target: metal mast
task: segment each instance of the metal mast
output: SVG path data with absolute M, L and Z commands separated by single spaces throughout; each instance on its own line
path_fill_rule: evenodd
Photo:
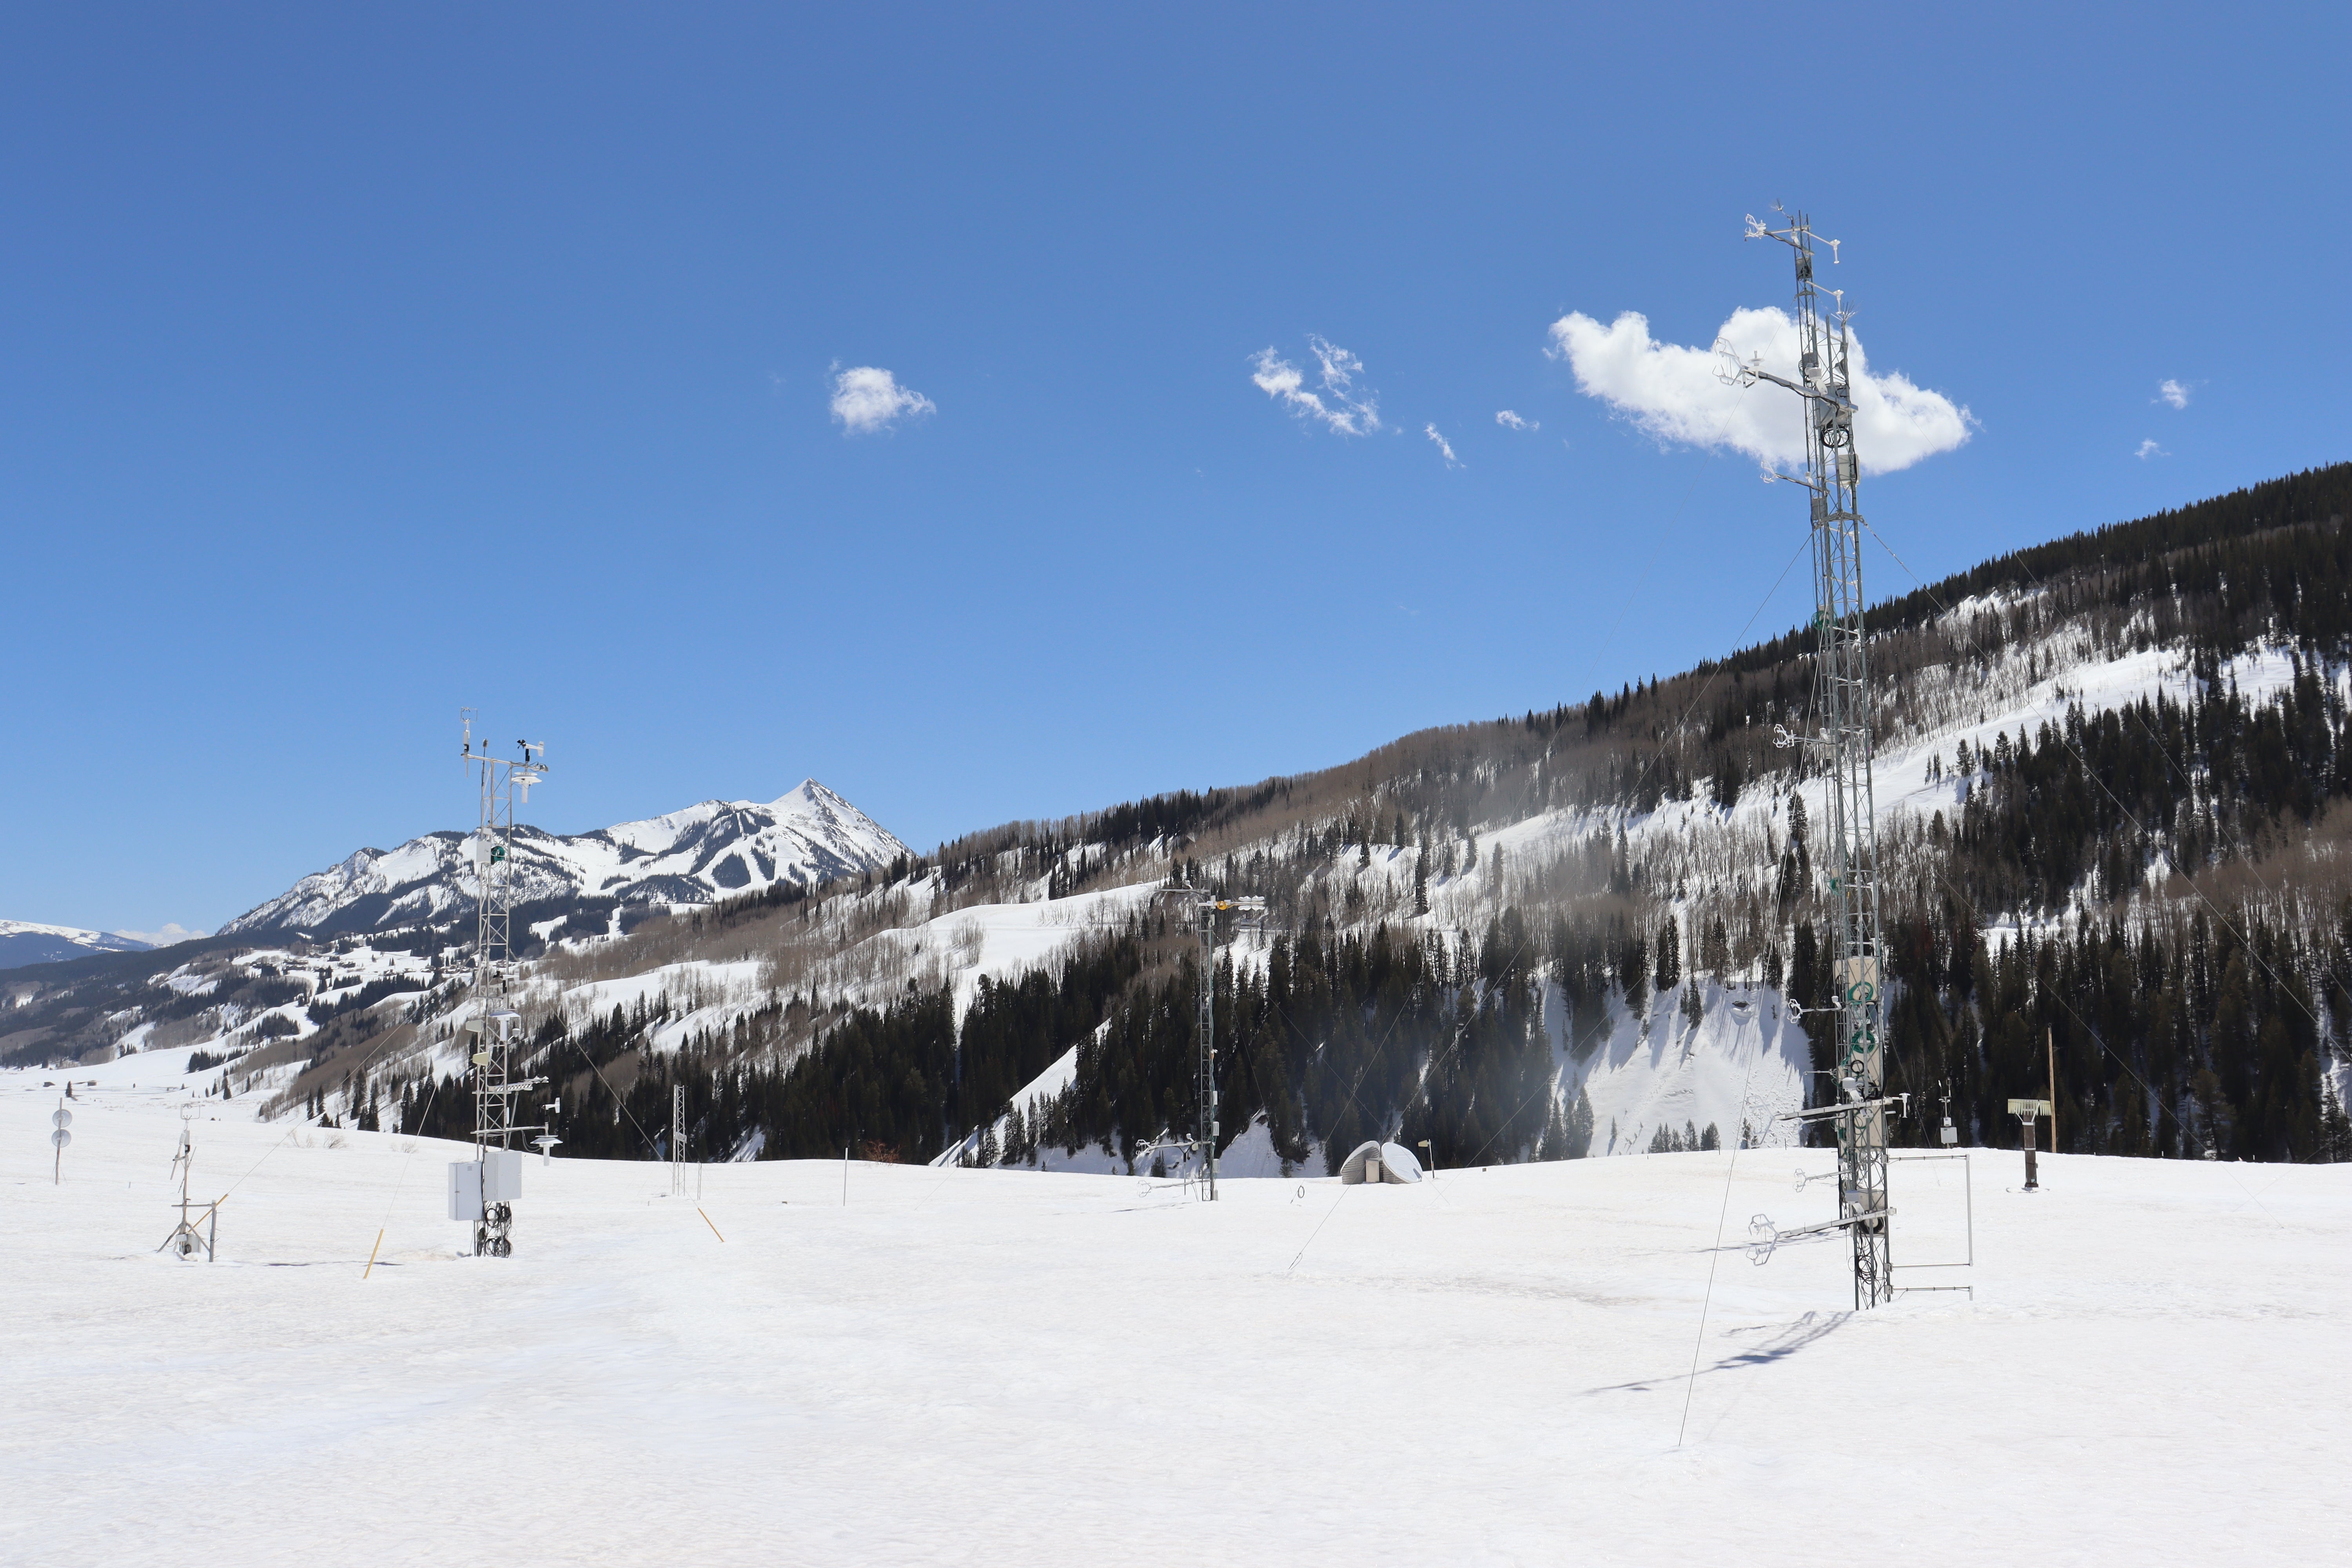
M 1206 1201 L 1216 1201 L 1216 1152 L 1219 1125 L 1213 1020 L 1215 916 L 1221 911 L 1235 911 L 1262 923 L 1266 905 L 1261 895 L 1219 900 L 1213 894 L 1186 887 L 1162 889 L 1160 896 L 1177 903 L 1195 928 L 1200 943 L 1196 1022 L 1198 1049 L 1195 1066 L 1196 1111 L 1193 1146 L 1202 1159 Z
M 519 760 L 496 757 L 487 743 L 477 752 L 470 732 L 476 711 L 461 709 L 462 757 L 478 783 L 479 819 L 471 847 L 478 889 L 478 916 L 466 1033 L 473 1037 L 474 1141 L 481 1173 L 481 1218 L 476 1227 L 476 1252 L 505 1257 L 510 1250 L 508 1234 L 511 1217 L 499 1179 L 488 1171 L 489 1151 L 506 1151 L 520 1134 L 549 1131 L 545 1125 L 519 1123 L 517 1096 L 547 1081 L 540 1077 L 517 1078 L 510 1071 L 512 1053 L 523 1044 L 520 1016 L 515 1005 L 520 973 L 510 939 L 513 896 L 512 847 L 515 806 L 547 773 L 543 744 L 518 741 Z
M 1804 408 L 1807 463 L 1802 476 L 1768 473 L 1766 477 L 1802 485 L 1810 491 L 1816 601 L 1815 733 L 1801 739 L 1826 763 L 1829 900 L 1836 914 L 1832 952 L 1839 995 L 1832 1008 L 1841 1041 L 1835 1103 L 1808 1115 L 1832 1123 L 1840 1149 L 1840 1214 L 1829 1228 L 1844 1228 L 1852 1240 L 1855 1308 L 1881 1305 L 1892 1297 L 1881 984 L 1880 892 L 1872 776 L 1873 741 L 1861 564 L 1862 529 L 1850 365 L 1850 318 L 1840 290 L 1827 290 L 1836 304 L 1825 316 L 1815 278 L 1814 237 L 1806 214 L 1780 215 L 1782 228 L 1749 215 L 1745 237 L 1778 239 L 1794 251 L 1800 358 L 1795 380 L 1765 371 L 1758 359 L 1729 364 L 1725 378 L 1744 385 L 1765 380 L 1798 394 Z M 1838 242 L 1826 240 L 1835 264 Z
M 195 1119 L 199 1110 L 194 1101 L 182 1105 L 183 1131 L 172 1167 L 182 1184 L 179 1223 L 156 1251 L 171 1248 L 181 1259 L 194 1258 L 200 1251 L 208 1262 L 216 1259 L 217 1211 L 221 1199 L 192 1210 L 190 1190 L 193 1164 L 192 1141 L 187 1124 Z M 205 1219 L 206 1227 L 200 1229 L 195 1221 Z

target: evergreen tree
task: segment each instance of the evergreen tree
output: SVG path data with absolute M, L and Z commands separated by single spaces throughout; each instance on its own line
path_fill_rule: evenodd
M 1639 1010 L 1648 985 L 1649 960 L 1647 944 L 1640 935 L 1629 929 L 1623 934 L 1618 952 L 1618 979 L 1621 991 L 1628 1006 Z
M 1584 1158 L 1589 1154 L 1594 1133 L 1594 1115 L 1589 1096 L 1580 1083 L 1575 1098 L 1568 1108 L 1564 1141 L 1568 1158 Z

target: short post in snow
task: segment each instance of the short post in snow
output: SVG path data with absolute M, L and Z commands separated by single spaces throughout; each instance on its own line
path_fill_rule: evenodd
M 1437 1176 L 1432 1141 L 1427 1138 L 1418 1142 L 1418 1147 L 1426 1152 L 1429 1173 L 1433 1182 Z
M 2008 1110 L 2020 1120 L 2025 1160 L 2025 1191 L 2038 1191 L 2035 1121 L 2039 1115 L 2053 1114 L 2053 1109 L 2051 1100 L 2033 1099 L 2013 1099 L 2008 1101 Z

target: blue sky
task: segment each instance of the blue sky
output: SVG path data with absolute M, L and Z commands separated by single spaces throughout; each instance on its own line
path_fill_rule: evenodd
M 1548 706 L 1711 656 L 1801 619 L 1801 572 L 1758 611 L 1804 527 L 1799 492 L 1758 484 L 1754 457 L 1670 440 L 1580 385 L 1553 323 L 1641 311 L 1655 342 L 1706 347 L 1735 310 L 1787 302 L 1786 251 L 1740 241 L 1742 214 L 1801 204 L 1831 237 L 1870 363 L 1967 409 L 1968 441 L 1865 486 L 1872 520 L 1921 573 L 2347 456 L 2345 9 L 1847 8 L 1834 54 L 1790 9 L 1662 7 L 16 7 L 0 23 L 0 513 L 11 577 L 0 915 L 109 929 L 209 928 L 352 850 L 468 821 L 455 713 L 549 743 L 555 773 L 530 816 L 563 831 L 822 779 L 922 847 L 971 827 L 1335 763 L 1413 728 Z M 1353 356 L 1358 435 L 1253 383 L 1277 361 L 1318 391 L 1317 340 Z M 830 411 L 842 373 L 869 369 L 867 410 L 901 391 L 927 403 L 860 430 Z

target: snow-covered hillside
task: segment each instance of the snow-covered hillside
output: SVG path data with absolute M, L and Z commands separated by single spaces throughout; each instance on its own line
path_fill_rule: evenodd
M 306 1565 L 322 1562 L 1074 1564 L 1176 1553 L 1231 1563 L 1339 1559 L 1404 1563 L 1813 1563 L 1832 1510 L 1838 1552 L 1906 1563 L 2326 1562 L 2352 1393 L 2339 1350 L 2352 1283 L 2352 1169 L 2043 1156 L 2042 1192 L 2023 1194 L 2014 1151 L 1973 1150 L 1974 1266 L 1910 1278 L 1973 1287 L 1853 1315 L 1843 1249 L 1790 1246 L 1757 1268 L 1740 1256 L 1749 1215 L 1822 1218 L 1832 1199 L 1790 1179 L 1826 1155 L 1756 1150 L 1448 1171 L 1412 1186 L 1343 1187 L 1331 1180 L 1229 1181 L 1214 1206 L 1139 1179 L 793 1161 L 711 1167 L 678 1199 L 662 1165 L 529 1161 L 509 1260 L 472 1260 L 444 1209 L 445 1142 L 238 1121 L 239 1103 L 196 1099 L 194 1191 L 222 1205 L 218 1263 L 162 1258 L 183 1079 L 152 1055 L 84 1070 L 60 1185 L 50 1183 L 55 1072 L 0 1072 L 0 1255 L 10 1260 L 0 1360 L 9 1370 L 0 1556 L 28 1563 Z M 1959 1164 L 1917 1163 L 1894 1173 L 1910 1258 L 1960 1257 L 1968 1240 Z
M 0 919 L 0 969 L 84 957 L 95 952 L 146 951 L 153 944 L 121 935 L 68 927 Z
M 563 1016 L 574 1031 L 620 1007 L 652 1012 L 642 1047 L 656 1057 L 730 1034 L 789 996 L 824 996 L 832 1006 L 883 1005 L 909 988 L 948 991 L 960 1019 L 982 976 L 1002 982 L 1056 965 L 1077 940 L 1118 929 L 1146 906 L 1171 863 L 1145 855 L 1125 883 L 1054 898 L 1052 877 L 1008 883 L 997 901 L 970 903 L 945 895 L 936 869 L 891 886 L 838 893 L 820 920 L 770 932 L 798 945 L 797 969 L 726 937 L 714 948 L 630 962 L 627 948 L 599 948 L 590 973 L 571 954 L 530 976 L 527 1006 Z M 1643 812 L 1585 805 L 1471 825 L 1482 852 L 1423 867 L 1414 844 L 1349 846 L 1307 874 L 1307 890 L 1359 932 L 1381 924 L 1410 940 L 1470 941 L 1509 908 L 1541 909 L 1555 868 L 1618 843 L 1636 859 L 1679 869 L 1658 881 L 1652 917 L 1680 915 L 1690 966 L 1697 968 L 1702 919 L 1748 891 L 1768 890 L 1788 831 L 1788 792 L 1756 786 L 1727 810 L 1696 791 Z M 1551 1095 L 1564 1120 L 1580 1099 L 1591 1113 L 1582 1153 L 1644 1153 L 1658 1139 L 1781 1142 L 1773 1116 L 1803 1101 L 1811 1047 L 1765 974 L 1760 942 L 1720 970 L 1688 974 L 1665 993 L 1612 994 L 1600 1036 L 1571 1040 L 1557 978 L 1545 984 L 1540 1022 L 1552 1051 Z M 770 806 L 712 805 L 569 840 L 526 836 L 520 858 L 526 883 L 705 903 L 747 873 L 758 887 L 811 866 L 874 864 L 905 847 L 813 783 Z M 1936 811 L 1954 812 L 1973 781 L 1951 771 L 1960 746 L 2063 721 L 2070 704 L 2095 710 L 2189 682 L 2180 658 L 2157 649 L 2103 658 L 2063 634 L 1983 669 L 1923 674 L 1908 692 L 1911 721 L 1878 754 L 1878 795 L 1885 830 L 1916 837 Z M 283 921 L 396 923 L 464 897 L 460 839 L 448 835 L 376 858 L 352 881 L 318 877 L 240 924 Z M 330 1116 L 352 1121 L 354 1061 L 379 1079 L 461 1073 L 465 1053 L 445 1021 L 414 1044 L 384 1036 L 294 1090 L 309 1064 L 282 1048 L 267 1070 L 238 1069 L 237 1092 L 267 1091 L 279 1113 L 307 1106 L 314 1090 Z M 1075 1080 L 1076 1052 L 1063 1052 L 1013 1098 L 992 1129 L 975 1128 L 945 1160 L 1012 1146 L 1013 1117 L 1034 1118 Z M 2220 679 L 2253 698 L 2294 679 L 2285 657 L 2261 648 L 2220 667 Z M 1027 1141 L 1020 1159 L 1049 1170 L 1125 1171 L 1126 1159 L 1097 1142 L 1071 1152 Z M 1223 1158 L 1235 1174 L 1285 1171 L 1264 1126 L 1245 1127 Z M 258 1014 L 224 1007 L 201 1044 L 232 1055 L 257 1037 Z M 344 943 L 339 964 L 392 973 L 415 961 Z M 303 963 L 272 945 L 238 962 L 255 976 L 298 971 Z M 310 1001 L 271 1004 L 309 1040 Z M 1237 859 L 1280 853 L 1280 834 L 1238 847 Z M 404 992 L 372 1004 L 393 1022 L 418 998 Z M 1244 970 L 1264 961 L 1261 943 L 1223 949 Z M 143 1024 L 122 1037 L 121 1050 L 139 1051 L 152 1037 Z M 763 1142 L 730 1136 L 727 1150 L 750 1156 Z M 399 869 L 402 856 L 420 857 L 426 875 Z M 1820 783 L 1802 785 L 1821 820 Z M 1429 907 L 1414 910 L 1417 879 Z
M 806 886 L 877 868 L 910 853 L 907 846 L 834 792 L 812 779 L 771 803 L 708 801 L 673 814 L 575 836 L 557 836 L 519 825 L 512 838 L 517 904 L 590 899 L 634 905 L 702 904 L 787 881 Z M 298 930 L 317 934 L 428 923 L 452 915 L 473 901 L 472 835 L 443 831 L 410 840 L 389 852 L 366 847 L 223 926 L 225 935 Z
M 1806 1099 L 1814 1052 L 1782 993 L 1816 999 L 1823 784 L 1770 740 L 1775 717 L 1801 730 L 1810 689 L 1786 670 L 1692 674 L 1588 708 L 1402 741 L 1359 763 L 1201 801 L 1158 800 L 1056 824 L 1010 824 L 922 858 L 813 782 L 771 805 L 716 803 L 569 839 L 522 832 L 517 859 L 530 931 L 549 944 L 516 1000 L 549 1028 L 543 1068 L 618 1099 L 591 1069 L 709 1085 L 711 1151 L 744 1159 L 772 1151 L 776 1077 L 846 1024 L 914 996 L 942 998 L 951 1037 L 985 979 L 1008 983 L 1126 938 L 1140 944 L 1125 991 L 995 1029 L 1003 1053 L 966 1079 L 963 1054 L 917 1086 L 950 1083 L 990 1102 L 898 1109 L 906 1158 L 993 1158 L 1054 1170 L 1127 1172 L 1133 1147 L 1185 1128 L 1190 1079 L 1139 1086 L 1139 1040 L 1160 1080 L 1192 1049 L 1137 1024 L 1112 1068 L 1088 1049 L 1191 950 L 1164 910 L 1137 921 L 1172 875 L 1268 898 L 1271 931 L 1218 954 L 1265 996 L 1268 942 L 1319 950 L 1327 984 L 1375 944 L 1416 954 L 1408 984 L 1432 1004 L 1370 1034 L 1271 1009 L 1226 1053 L 1227 1071 L 1320 1100 L 1286 1120 L 1256 1100 L 1223 1157 L 1234 1173 L 1319 1168 L 1322 1140 L 1430 1133 L 1474 1096 L 1444 1078 L 1462 1018 L 1507 995 L 1521 1044 L 1541 1036 L 1550 1058 L 1490 1081 L 1454 1161 L 1773 1142 L 1776 1115 Z M 356 856 L 234 923 L 263 950 L 201 960 L 69 1021 L 65 993 L 31 985 L 19 1052 L 59 1047 L 81 1058 L 195 1044 L 229 1059 L 236 1093 L 260 1092 L 271 1113 L 352 1119 L 463 1072 L 461 969 L 440 935 L 393 929 L 462 912 L 471 890 L 466 839 L 449 833 Z M 1949 894 L 1946 845 L 2031 794 L 2008 759 L 2069 748 L 2106 712 L 2151 696 L 2202 708 L 2201 731 L 2276 698 L 2342 712 L 2348 672 L 2292 642 L 2259 637 L 2229 652 L 2162 640 L 2130 606 L 2082 616 L 2056 591 L 1998 589 L 1889 641 L 1874 779 L 1887 885 Z M 2187 805 L 2144 819 L 2173 833 L 2148 858 L 2055 889 L 1986 877 L 1964 921 L 1910 908 L 1930 942 L 1982 943 L 1981 954 L 1939 951 L 1918 973 L 1955 986 L 2007 950 L 2109 923 L 2143 931 L 2192 908 L 2224 920 L 2173 866 L 2183 832 L 2213 868 L 2266 828 L 2211 809 L 2240 776 L 2225 756 Z M 1906 1057 L 1915 1116 L 1951 1092 L 1967 1131 L 1997 1132 L 2002 1095 L 2045 1087 L 2050 1041 L 2035 1070 L 2014 1050 L 1993 1085 L 1983 1040 L 2000 1021 L 1982 994 L 1940 996 L 1955 1054 Z M 2130 1037 L 2083 1047 L 2122 1051 L 2169 1154 L 2212 1149 L 2231 1110 L 2184 1066 L 2158 1090 Z M 837 879 L 822 898 L 740 908 L 719 920 L 659 921 L 614 941 L 614 903 L 701 908 L 729 894 L 883 865 L 905 856 L 897 879 Z M 2237 879 L 2278 904 L 2302 898 L 2329 844 L 2286 836 Z M 2128 1148 L 2114 1100 L 2119 1068 L 2067 1088 L 2088 1148 Z M 380 987 L 330 1003 L 294 990 L 322 946 Z M 2330 1117 L 2352 1087 L 2352 1063 L 2330 1050 L 2294 1089 Z M 1358 1104 L 1370 1058 L 1391 1037 L 1410 1068 Z M 2304 1024 L 2329 1033 L 2346 997 L 2317 976 Z M 796 1153 L 812 1148 L 825 1087 L 803 1080 Z M 1368 980 L 1343 999 L 1367 1019 L 1391 1005 Z M 2198 766 L 2148 755 L 2143 773 Z M 1809 870 L 1798 821 L 1813 823 Z

